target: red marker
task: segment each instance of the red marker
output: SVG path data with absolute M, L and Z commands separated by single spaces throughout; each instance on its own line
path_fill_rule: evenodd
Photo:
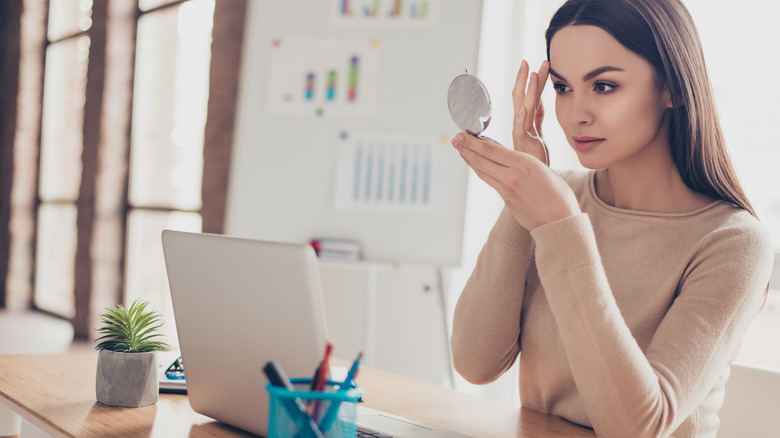
M 325 389 L 329 367 L 329 360 L 333 347 L 332 343 L 328 340 L 326 346 L 324 355 L 319 367 L 315 389 L 315 391 L 319 392 Z M 312 418 L 317 419 L 320 407 L 320 401 L 315 399 Z

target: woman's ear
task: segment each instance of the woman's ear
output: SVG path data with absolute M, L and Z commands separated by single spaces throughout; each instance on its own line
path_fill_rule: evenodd
M 662 92 L 662 97 L 664 101 L 665 107 L 665 108 L 670 109 L 674 108 L 675 106 L 673 102 L 672 101 L 671 94 L 666 86 L 665 86 Z
M 657 86 L 660 90 L 662 94 L 661 96 L 665 109 L 672 109 L 677 106 L 673 100 L 670 93 L 668 85 L 661 74 L 656 71 L 654 76 L 655 82 Z

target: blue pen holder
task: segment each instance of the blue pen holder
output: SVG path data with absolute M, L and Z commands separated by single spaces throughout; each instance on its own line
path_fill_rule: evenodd
M 362 397 L 362 388 L 356 387 L 351 387 L 344 389 L 338 388 L 338 382 L 329 381 L 325 390 L 320 392 L 310 391 L 311 379 L 307 378 L 292 378 L 291 381 L 296 390 L 291 391 L 279 386 L 267 384 L 266 388 L 270 397 L 268 438 L 315 438 L 322 437 L 329 438 L 356 437 L 356 416 L 357 403 Z M 316 404 L 319 404 L 316 416 L 310 416 L 306 411 L 313 412 Z M 307 409 L 302 411 L 301 406 Z

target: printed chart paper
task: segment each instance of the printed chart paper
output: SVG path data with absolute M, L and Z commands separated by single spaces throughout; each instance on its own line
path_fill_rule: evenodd
M 446 177 L 445 154 L 451 151 L 443 145 L 441 138 L 429 137 L 422 137 L 357 134 L 344 134 L 339 148 L 336 175 L 334 203 L 337 210 L 369 211 L 392 211 L 396 213 L 440 214 L 444 209 L 444 197 L 446 188 L 442 187 Z
M 380 46 L 377 41 L 325 40 L 310 38 L 280 38 L 272 41 L 271 58 L 267 94 L 267 109 L 270 114 L 329 117 L 371 117 L 376 113 L 377 78 Z
M 438 0 L 331 0 L 331 20 L 335 25 L 356 26 L 413 27 L 432 27 L 437 24 L 442 2 Z

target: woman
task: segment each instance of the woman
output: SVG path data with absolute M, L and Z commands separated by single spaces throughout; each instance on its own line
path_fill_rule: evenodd
M 452 340 L 454 364 L 459 373 L 473 383 L 488 383 L 509 369 L 520 354 L 520 398 L 524 407 L 546 412 L 595 429 L 600 437 L 715 437 L 730 362 L 734 361 L 747 327 L 762 305 L 773 263 L 773 249 L 732 169 L 719 125 L 699 41 L 691 17 L 679 0 L 570 0 L 557 11 L 546 33 L 548 58 L 537 73 L 528 74 L 528 63 L 522 63 L 513 94 L 515 113 L 512 151 L 460 132 L 452 143 L 475 173 L 499 192 L 506 204 L 489 237 L 455 309 Z M 548 73 L 556 92 L 556 117 L 586 171 L 554 172 L 547 165 L 547 152 L 539 131 L 543 110 L 539 102 Z

